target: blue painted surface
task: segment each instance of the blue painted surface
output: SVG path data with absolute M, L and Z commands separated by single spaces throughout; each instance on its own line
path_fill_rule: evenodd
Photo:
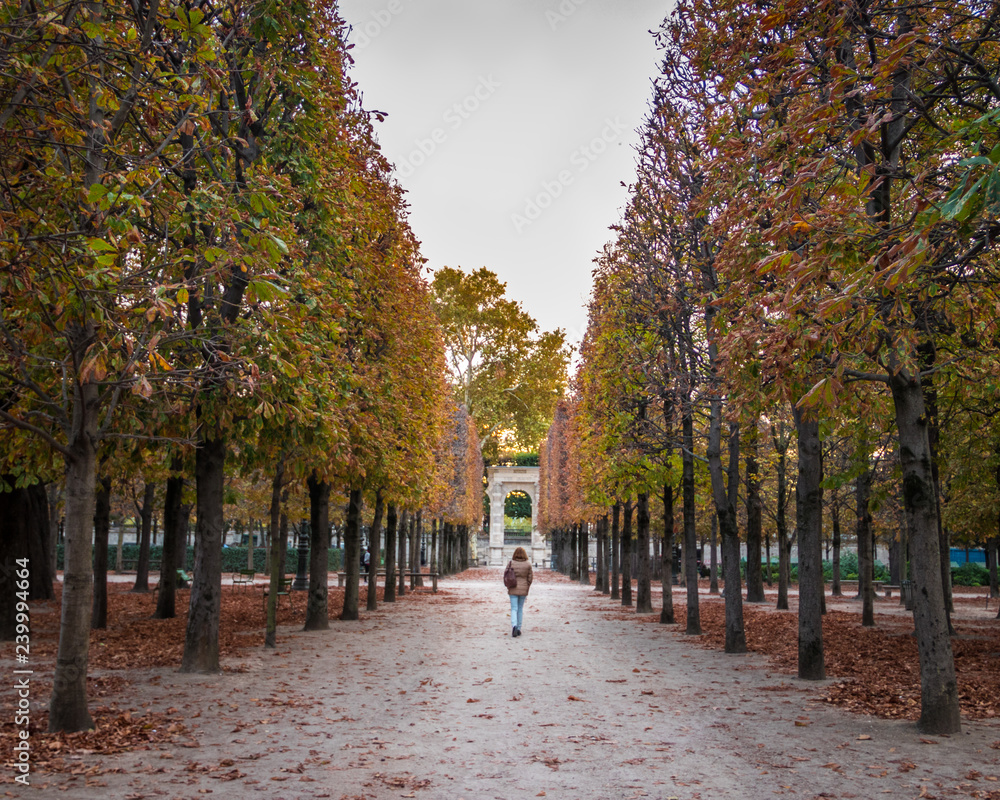
M 971 563 L 977 563 L 986 564 L 986 556 L 985 549 L 981 548 L 973 548 L 968 551 L 968 561 Z M 950 558 L 951 562 L 956 563 L 960 565 L 966 563 L 966 550 L 963 548 L 951 548 L 950 553 Z

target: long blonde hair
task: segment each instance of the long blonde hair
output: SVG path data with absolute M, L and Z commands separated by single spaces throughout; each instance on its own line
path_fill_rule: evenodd
M 514 560 L 524 561 L 528 561 L 528 556 L 524 548 L 519 545 L 515 550 L 513 556 Z

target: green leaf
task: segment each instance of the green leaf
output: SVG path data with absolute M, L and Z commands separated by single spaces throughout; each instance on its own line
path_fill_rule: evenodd
M 95 203 L 108 194 L 108 189 L 102 184 L 96 183 L 91 185 L 88 191 L 87 200 L 88 203 Z

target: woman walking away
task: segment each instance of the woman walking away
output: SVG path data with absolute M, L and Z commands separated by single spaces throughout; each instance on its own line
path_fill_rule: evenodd
M 525 549 L 519 546 L 514 552 L 512 562 L 513 568 L 517 577 L 517 583 L 515 587 L 508 589 L 511 606 L 512 637 L 520 636 L 523 619 L 523 609 L 533 578 L 532 568 Z

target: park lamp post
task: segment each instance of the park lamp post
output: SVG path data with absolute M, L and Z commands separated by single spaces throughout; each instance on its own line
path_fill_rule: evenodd
M 309 522 L 302 519 L 297 532 L 297 565 L 296 576 L 290 589 L 297 591 L 302 590 L 308 591 L 309 583 L 307 571 L 307 559 L 309 544 Z

